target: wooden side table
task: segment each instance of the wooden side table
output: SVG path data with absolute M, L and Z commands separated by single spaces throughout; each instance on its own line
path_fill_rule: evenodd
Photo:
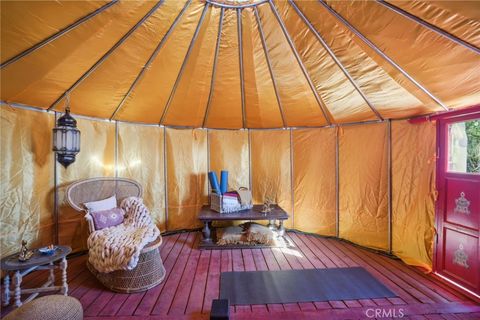
M 22 262 L 18 260 L 19 253 L 13 254 L 1 259 L 1 269 L 5 271 L 3 305 L 6 306 L 10 304 L 10 295 L 13 294 L 15 306 L 19 308 L 22 304 L 32 300 L 41 293 L 46 292 L 56 291 L 60 290 L 63 295 L 67 295 L 68 291 L 67 276 L 67 263 L 66 256 L 72 251 L 70 247 L 66 246 L 58 246 L 52 255 L 45 255 L 40 253 L 38 249 L 34 249 L 34 254 L 28 261 Z M 50 270 L 48 280 L 41 287 L 35 288 L 21 289 L 22 278 L 31 272 L 39 270 Z M 61 286 L 55 286 L 55 280 L 54 269 L 58 268 L 62 270 L 62 282 Z M 10 277 L 13 273 L 13 278 L 14 290 L 10 290 Z M 21 301 L 21 294 L 31 294 L 25 301 Z

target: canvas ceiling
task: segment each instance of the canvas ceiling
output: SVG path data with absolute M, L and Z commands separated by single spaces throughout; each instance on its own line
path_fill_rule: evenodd
M 403 118 L 477 104 L 480 100 L 480 49 L 480 9 L 476 1 L 387 1 L 283 1 L 167 0 L 158 1 L 1 1 L 1 99 L 3 103 L 22 104 L 50 110 L 63 111 L 66 97 L 70 97 L 73 114 L 117 120 L 174 126 L 239 129 L 244 128 L 311 127 L 352 122 Z

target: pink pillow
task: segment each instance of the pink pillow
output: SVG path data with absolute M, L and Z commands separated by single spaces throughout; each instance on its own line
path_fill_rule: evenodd
M 99 230 L 121 224 L 124 220 L 124 210 L 120 208 L 115 208 L 107 210 L 98 211 L 90 213 L 93 219 L 95 230 Z

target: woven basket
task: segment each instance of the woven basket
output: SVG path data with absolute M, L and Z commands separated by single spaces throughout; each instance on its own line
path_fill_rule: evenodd
M 41 297 L 29 302 L 14 310 L 6 316 L 5 315 L 4 320 L 60 320 L 58 319 L 67 320 L 83 320 L 83 309 L 81 303 L 76 299 L 72 297 L 60 295 L 49 295 L 47 296 Z
M 161 237 L 144 248 L 139 256 L 139 260 L 137 266 L 132 270 L 119 270 L 108 273 L 103 273 L 99 272 L 87 261 L 87 267 L 94 276 L 106 287 L 112 291 L 123 293 L 132 293 L 145 291 L 156 286 L 162 282 L 165 276 L 166 272 L 161 259 L 158 248 L 161 243 Z

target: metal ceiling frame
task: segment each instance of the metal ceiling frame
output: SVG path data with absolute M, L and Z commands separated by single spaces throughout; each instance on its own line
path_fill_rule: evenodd
M 273 13 L 279 23 L 280 26 L 288 43 L 289 43 L 291 49 L 294 54 L 299 65 L 314 95 L 326 121 L 329 126 L 332 122 L 328 115 L 329 115 L 328 109 L 323 101 L 319 95 L 301 59 L 286 28 L 277 11 L 275 6 L 271 0 L 268 1 L 268 2 Z
M 476 54 L 480 54 L 480 49 L 474 45 L 466 41 L 461 39 L 454 35 L 424 20 L 417 16 L 412 14 L 407 11 L 400 8 L 386 1 L 382 0 L 376 0 L 376 2 L 384 6 L 402 16 L 409 19 L 414 22 L 421 25 L 430 30 L 472 51 L 476 53 Z
M 159 8 L 164 2 L 164 0 L 161 0 L 147 12 L 141 20 L 140 20 L 126 33 L 98 60 L 78 79 L 59 97 L 49 106 L 47 110 L 51 110 L 63 99 L 77 87 L 89 76 L 121 45 Z
M 101 13 L 115 4 L 119 2 L 119 0 L 113 0 L 85 16 L 76 21 L 70 25 L 61 30 L 29 48 L 9 59 L 0 65 L 0 69 L 2 69 L 24 57 L 30 54 L 61 37 L 82 24 L 87 21 Z
M 388 56 L 351 24 L 342 16 L 322 0 L 317 1 L 332 14 L 336 18 L 341 22 L 353 33 L 372 49 L 379 55 L 388 62 L 399 71 L 414 84 L 434 101 L 440 106 L 447 111 L 450 109 L 447 106 L 422 85 L 411 76 L 399 65 L 392 59 Z
M 175 82 L 165 106 L 161 117 L 158 123 L 160 126 L 163 123 L 168 112 L 170 106 L 172 102 L 178 86 L 182 77 L 184 71 L 188 62 L 189 58 L 199 34 L 202 25 L 207 11 L 211 4 L 206 3 L 202 11 L 200 18 L 185 56 L 178 74 Z
M 203 129 L 204 128 L 207 121 L 209 112 L 210 110 L 211 100 L 213 95 L 216 75 L 216 71 L 220 46 L 221 40 L 221 34 L 223 29 L 223 25 L 224 15 L 225 8 L 222 7 L 220 13 L 219 24 L 217 36 L 217 42 L 215 50 L 214 59 L 212 70 L 212 75 L 211 79 L 210 90 L 207 102 L 207 104 L 202 125 Z
M 242 127 L 247 128 L 245 97 L 244 69 L 243 60 L 243 39 L 242 18 L 242 14 L 241 9 L 236 9 L 237 23 L 238 46 L 239 52 L 239 59 L 240 83 L 241 95 L 242 117 Z
M 282 106 L 281 100 L 278 93 L 277 85 L 274 73 L 271 64 L 267 45 L 266 43 L 262 25 L 261 24 L 260 18 L 259 16 L 257 7 L 254 7 L 254 13 L 256 18 L 258 29 L 260 36 L 267 64 L 274 89 L 278 105 L 282 120 L 283 126 L 283 127 L 287 127 L 287 124 L 283 109 L 283 104 Z
M 205 2 L 213 6 L 222 8 L 231 9 L 241 9 L 250 7 L 254 7 L 261 4 L 268 2 L 268 0 L 264 0 L 253 3 L 250 3 L 242 5 L 232 5 L 220 3 L 214 0 L 205 0 Z
M 162 39 L 152 53 L 147 61 L 142 67 L 137 76 L 112 114 L 109 120 L 113 120 L 115 116 L 118 112 L 123 106 L 127 99 L 135 88 L 145 73 L 149 68 L 151 64 L 154 60 L 165 43 L 166 42 L 180 20 L 191 3 L 192 0 L 188 0 L 184 6 L 171 25 L 165 34 Z
M 360 87 L 353 78 L 348 71 L 340 61 L 332 50 L 323 38 L 317 31 L 311 23 L 306 17 L 303 13 L 298 7 L 293 0 L 288 0 L 288 2 L 296 12 L 297 14 L 304 22 L 313 33 L 337 65 L 355 88 L 356 90 L 367 104 L 379 120 L 385 120 L 378 111 L 369 100 Z

